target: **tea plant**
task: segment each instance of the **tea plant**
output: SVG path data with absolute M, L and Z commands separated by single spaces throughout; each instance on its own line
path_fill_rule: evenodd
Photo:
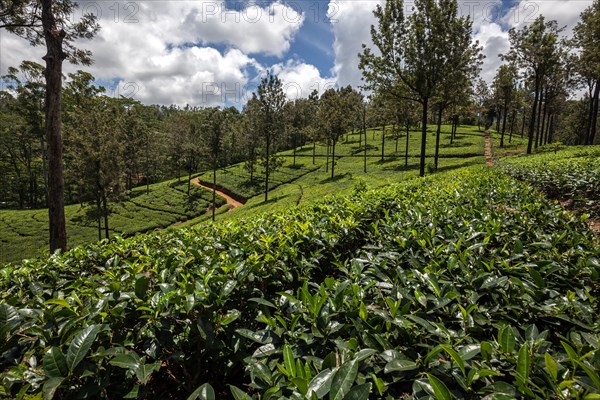
M 0 346 L 1 396 L 19 398 L 116 398 L 249 399 L 486 398 L 593 398 L 600 392 L 599 311 L 596 299 L 600 293 L 600 251 L 582 220 L 545 199 L 540 193 L 502 173 L 480 168 L 462 171 L 442 181 L 430 178 L 335 198 L 258 218 L 124 239 L 76 248 L 68 254 L 0 269 Z

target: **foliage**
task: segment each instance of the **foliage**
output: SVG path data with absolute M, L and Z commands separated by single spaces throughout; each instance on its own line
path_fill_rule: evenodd
M 586 212 L 596 217 L 600 217 L 600 146 L 586 147 L 576 146 L 561 150 L 556 146 L 548 146 L 543 152 L 527 157 L 511 157 L 502 159 L 502 169 L 512 177 L 525 181 L 542 191 L 552 199 L 565 200 L 569 199 L 580 205 L 574 203 L 573 208 Z
M 583 398 L 600 392 L 598 344 L 600 331 L 597 301 L 600 253 L 581 220 L 542 197 L 537 191 L 496 171 L 478 167 L 436 179 L 422 179 L 353 194 L 250 220 L 125 239 L 77 248 L 65 255 L 0 269 L 1 390 L 9 397 L 44 393 L 47 398 L 103 397 L 280 399 L 457 398 Z

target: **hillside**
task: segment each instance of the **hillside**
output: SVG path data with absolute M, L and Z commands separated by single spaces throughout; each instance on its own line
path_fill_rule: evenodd
M 340 195 L 261 216 L 116 240 L 78 248 L 66 255 L 5 268 L 0 275 L 3 297 L 0 306 L 0 328 L 3 336 L 0 395 L 43 392 L 61 398 L 88 397 L 212 399 L 217 398 L 256 399 L 479 398 L 591 398 L 600 391 L 598 347 L 599 339 L 600 249 L 583 216 L 576 216 L 523 181 L 510 177 L 499 169 L 474 165 L 367 191 L 360 184 Z M 597 147 L 586 156 L 588 169 L 594 172 Z M 531 159 L 531 169 L 543 169 L 544 164 Z
M 381 161 L 382 136 L 381 128 L 369 130 L 367 137 L 367 174 L 363 172 L 363 147 L 359 147 L 359 134 L 350 134 L 341 140 L 336 149 L 336 176 L 332 180 L 326 166 L 326 146 L 320 145 L 315 146 L 315 164 L 312 157 L 313 149 L 312 144 L 298 148 L 295 165 L 290 151 L 279 153 L 283 161 L 283 166 L 273 173 L 271 179 L 272 194 L 269 203 L 264 203 L 264 172 L 259 168 L 252 181 L 242 162 L 218 170 L 217 184 L 248 200 L 247 206 L 232 213 L 226 213 L 227 207 L 218 208 L 219 220 L 225 220 L 294 206 L 301 201 L 311 201 L 333 193 L 348 193 L 358 180 L 363 180 L 372 188 L 418 176 L 418 158 L 420 142 L 420 132 L 411 131 L 409 138 L 409 162 L 406 168 L 404 162 L 406 134 L 398 135 L 398 152 L 388 126 L 384 151 L 385 159 Z M 122 202 L 110 204 L 111 214 L 109 218 L 110 234 L 126 236 L 168 227 L 178 228 L 182 225 L 192 225 L 209 220 L 206 211 L 210 203 L 211 193 L 192 185 L 193 204 L 187 201 L 187 181 L 183 176 L 181 181 L 173 180 L 151 185 L 148 195 L 145 187 L 134 188 Z M 47 209 L 34 210 L 0 210 L 0 264 L 44 255 L 48 244 L 48 220 Z M 444 125 L 440 164 L 440 171 L 482 162 L 483 148 L 482 133 L 473 127 L 465 126 L 460 127 L 454 144 L 450 146 L 448 134 L 450 127 Z M 71 247 L 98 241 L 96 221 L 85 217 L 88 209 L 78 205 L 66 206 L 67 228 Z M 428 145 L 428 155 L 433 155 L 435 138 L 431 135 Z M 212 182 L 212 173 L 199 174 L 203 181 Z M 224 199 L 217 197 L 218 206 L 225 204 Z

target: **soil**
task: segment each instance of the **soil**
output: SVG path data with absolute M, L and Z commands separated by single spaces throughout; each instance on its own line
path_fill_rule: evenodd
M 215 190 L 216 194 L 225 199 L 227 203 L 230 207 L 230 209 L 234 209 L 243 206 L 243 203 L 240 202 L 234 199 L 230 196 L 223 192 L 218 190 Z M 211 187 L 204 185 L 200 183 L 198 178 L 192 179 L 192 183 L 205 189 L 210 191 L 214 190 Z

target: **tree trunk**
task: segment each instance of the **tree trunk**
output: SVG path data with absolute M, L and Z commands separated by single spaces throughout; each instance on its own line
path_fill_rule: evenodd
M 316 141 L 314 141 L 313 144 L 313 149 L 312 162 L 314 166 L 316 163 L 315 156 L 316 158 Z
M 509 136 L 509 145 L 512 141 L 512 137 L 514 129 L 515 119 L 516 121 L 516 116 L 517 112 L 516 109 L 513 109 L 513 113 L 511 119 L 510 129 Z
M 97 218 L 98 239 L 98 241 L 102 240 L 102 227 L 101 223 L 102 219 L 102 214 L 101 195 L 99 191 L 96 196 Z
M 188 165 L 188 175 L 187 190 L 187 194 L 188 198 L 190 195 L 191 187 L 192 163 L 192 159 L 193 155 L 191 153 L 190 155 Z M 148 177 L 146 177 L 147 182 L 148 181 Z
M 408 168 L 408 164 L 409 148 L 409 132 L 410 128 L 409 124 L 406 124 L 406 137 L 405 156 L 405 168 Z
M 363 114 L 362 125 L 364 137 L 364 144 L 363 155 L 364 153 L 363 162 L 363 172 L 367 174 L 367 141 L 366 120 L 366 108 L 363 104 Z
M 107 199 L 106 194 L 103 194 L 102 198 L 103 202 L 103 210 L 104 220 L 105 238 L 109 240 L 109 229 L 108 216 L 108 212 Z
M 271 134 L 269 131 L 266 136 L 266 159 L 265 180 L 265 202 L 269 201 L 268 200 L 269 184 L 269 178 L 270 172 L 269 168 L 270 158 L 270 148 Z
M 550 131 L 548 141 L 549 144 L 552 144 L 553 140 L 554 131 L 555 127 L 555 117 L 553 113 L 551 118 L 550 125 Z
M 529 130 L 528 135 L 529 133 L 527 149 L 527 154 L 532 154 L 532 149 L 535 131 L 535 125 L 537 113 L 538 102 L 539 98 L 540 80 L 536 74 L 535 82 L 535 86 L 534 101 L 532 107 L 532 113 L 531 118 L 529 122 Z
M 596 82 L 596 86 L 594 95 L 592 115 L 591 122 L 590 132 L 588 136 L 588 145 L 593 145 L 594 144 L 597 128 L 597 120 L 599 108 L 600 96 L 600 80 Z
M 426 153 L 427 117 L 427 111 L 429 98 L 425 95 L 422 100 L 423 111 L 422 114 L 422 132 L 421 143 L 420 166 L 420 176 L 423 177 L 425 176 L 425 161 Z
M 522 116 L 522 121 L 520 135 L 522 140 L 524 136 L 524 131 L 525 127 L 526 119 L 525 109 L 523 109 Z
M 385 135 L 386 127 L 384 124 L 382 131 L 382 148 L 381 159 L 382 163 L 384 161 L 385 153 Z
M 327 139 L 326 156 L 326 172 L 329 172 L 329 162 L 330 148 L 329 139 Z
M 333 180 L 334 176 L 335 160 L 335 153 L 336 141 L 338 140 L 333 139 L 332 142 L 332 148 L 331 167 L 331 177 Z
M 504 140 L 506 125 L 507 116 L 508 108 L 508 99 L 505 99 L 504 107 L 503 112 L 503 118 L 501 135 L 500 148 L 504 147 Z
M 45 76 L 46 84 L 46 120 L 45 129 L 48 145 L 48 190 L 49 230 L 50 236 L 49 241 L 51 254 L 58 249 L 65 251 L 67 247 L 67 240 L 64 207 L 64 184 L 62 154 L 61 113 L 62 64 L 67 55 L 63 52 L 62 45 L 66 32 L 58 27 L 52 8 L 54 2 L 50 0 L 42 0 L 42 22 L 47 52 L 43 58 L 46 62 Z
M 441 131 L 441 127 L 443 112 L 443 107 L 440 105 L 438 112 L 437 126 L 436 133 L 435 155 L 434 158 L 434 168 L 437 172 L 439 155 L 439 150 Z
M 547 113 L 548 103 L 548 90 L 546 87 L 544 95 L 544 101 L 543 110 L 541 116 L 541 120 L 540 137 L 539 139 L 540 145 L 543 145 L 545 130 L 545 126 Z
M 543 106 L 545 99 L 543 93 L 543 89 L 544 88 L 540 87 L 540 97 L 538 103 L 537 117 L 535 123 L 536 121 L 535 142 L 535 149 L 537 149 L 539 145 L 540 128 L 541 126 L 540 117 L 542 114 Z
M 214 160 L 213 163 L 213 181 L 212 202 L 212 221 L 215 221 L 216 203 L 216 182 L 217 164 Z

